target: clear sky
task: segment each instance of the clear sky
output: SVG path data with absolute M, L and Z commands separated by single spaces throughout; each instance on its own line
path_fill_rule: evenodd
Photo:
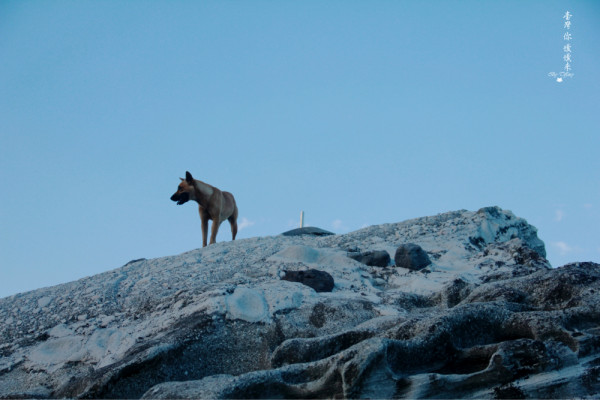
M 201 247 L 201 233 L 197 207 L 190 203 L 177 207 L 169 198 L 188 169 L 196 178 L 235 194 L 240 212 L 240 238 L 278 234 L 298 226 L 300 210 L 306 211 L 306 223 L 342 234 L 369 225 L 394 222 L 461 209 L 475 210 L 493 204 L 509 210 L 536 226 L 554 267 L 573 261 L 600 261 L 600 1 L 467 1 L 84 1 L 2 1 L 0 8 L 0 296 L 74 280 L 122 266 L 132 259 L 168 256 Z M 574 76 L 559 83 L 547 73 L 564 71 L 564 12 L 571 12 L 571 66 Z M 223 224 L 217 241 L 230 240 L 229 225 Z

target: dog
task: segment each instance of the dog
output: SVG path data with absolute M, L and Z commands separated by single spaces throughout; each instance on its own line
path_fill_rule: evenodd
M 192 200 L 196 201 L 199 205 L 199 212 L 201 220 L 201 225 L 203 241 L 203 247 L 207 247 L 208 220 L 212 220 L 211 233 L 209 244 L 216 243 L 216 238 L 219 227 L 222 222 L 227 219 L 231 225 L 232 241 L 236 238 L 237 228 L 238 209 L 233 195 L 227 191 L 222 191 L 215 187 L 193 178 L 190 172 L 186 171 L 186 179 L 182 178 L 177 190 L 170 199 L 180 205 Z

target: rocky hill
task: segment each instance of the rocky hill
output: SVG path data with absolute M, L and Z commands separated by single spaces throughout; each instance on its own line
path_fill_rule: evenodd
M 133 261 L 120 268 L 74 282 L 0 299 L 0 398 L 340 398 L 532 398 L 598 397 L 600 393 L 600 265 L 591 263 L 571 264 L 553 270 L 545 259 L 544 245 L 533 226 L 509 212 L 493 206 L 475 212 L 459 211 L 392 224 L 373 226 L 343 235 L 309 235 L 260 237 L 213 245 L 172 257 Z

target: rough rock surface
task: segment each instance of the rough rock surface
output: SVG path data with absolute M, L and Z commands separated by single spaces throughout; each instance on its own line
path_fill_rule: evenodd
M 597 398 L 600 391 L 600 264 L 580 263 L 551 269 L 545 258 L 544 245 L 528 222 L 494 206 L 474 212 L 458 211 L 403 222 L 369 227 L 346 235 L 324 236 L 263 237 L 216 244 L 176 256 L 132 262 L 123 267 L 82 280 L 0 299 L 0 398 L 279 398 L 345 397 L 350 398 L 567 398 L 578 397 Z M 403 243 L 417 243 L 428 255 L 432 263 L 421 271 L 369 266 L 346 257 L 349 248 L 392 253 Z M 336 283 L 331 293 L 318 293 L 306 285 L 280 279 L 288 271 L 305 271 L 312 268 L 327 271 Z

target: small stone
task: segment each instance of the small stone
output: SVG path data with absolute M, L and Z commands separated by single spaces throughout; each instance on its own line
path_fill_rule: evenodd
M 53 299 L 51 296 L 47 296 L 39 298 L 37 302 L 39 307 L 42 308 L 47 307 Z

